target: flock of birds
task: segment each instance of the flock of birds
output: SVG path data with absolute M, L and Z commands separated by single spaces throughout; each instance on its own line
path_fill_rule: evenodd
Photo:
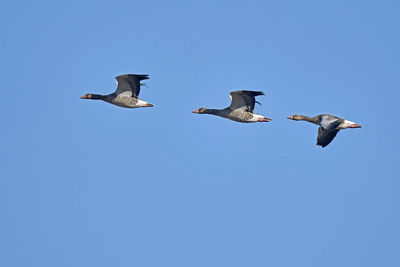
M 257 122 L 270 122 L 271 119 L 259 114 L 253 113 L 256 101 L 254 97 L 265 94 L 259 91 L 242 90 L 240 91 L 234 91 L 230 93 L 231 105 L 223 109 L 216 109 L 200 108 L 192 112 L 199 114 L 210 114 L 226 118 L 235 121 L 244 123 Z M 106 95 L 93 94 L 89 93 L 80 98 L 85 99 L 102 100 L 121 107 L 129 108 L 150 107 L 154 105 L 138 98 L 141 86 L 145 85 L 140 81 L 149 79 L 149 75 L 129 74 L 116 76 L 117 84 L 116 92 Z M 317 145 L 324 147 L 328 145 L 335 137 L 340 130 L 350 128 L 361 128 L 361 125 L 355 123 L 335 116 L 325 114 L 321 114 L 313 117 L 309 117 L 301 115 L 295 115 L 288 117 L 288 119 L 300 121 L 301 120 L 310 122 L 320 126 L 318 130 Z

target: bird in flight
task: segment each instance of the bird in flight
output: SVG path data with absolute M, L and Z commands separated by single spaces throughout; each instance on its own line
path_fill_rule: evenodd
M 89 93 L 81 97 L 81 99 L 85 99 L 102 100 L 109 103 L 122 107 L 129 108 L 150 107 L 154 106 L 151 104 L 138 98 L 140 91 L 140 87 L 145 84 L 139 83 L 143 80 L 149 79 L 149 75 L 135 74 L 125 74 L 116 77 L 117 87 L 116 92 L 106 95 L 93 94 Z
M 350 128 L 361 128 L 362 126 L 351 121 L 346 120 L 335 116 L 324 114 L 318 115 L 313 117 L 309 117 L 301 115 L 295 115 L 288 117 L 288 119 L 299 121 L 300 120 L 307 121 L 316 124 L 320 126 L 318 130 L 317 145 L 325 147 L 332 141 L 340 130 Z
M 244 123 L 257 122 L 268 122 L 272 120 L 256 113 L 253 113 L 254 109 L 256 103 L 261 104 L 255 100 L 255 96 L 264 95 L 264 92 L 258 91 L 240 90 L 242 91 L 234 91 L 230 93 L 231 102 L 230 106 L 223 109 L 214 109 L 200 108 L 192 112 L 194 113 L 201 114 L 210 114 L 226 118 L 235 121 Z

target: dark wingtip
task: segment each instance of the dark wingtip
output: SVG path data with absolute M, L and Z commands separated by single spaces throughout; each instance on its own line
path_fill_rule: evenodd
M 329 144 L 318 143 L 317 141 L 317 146 L 321 146 L 323 148 L 327 146 Z
M 254 96 L 265 95 L 264 92 L 260 91 L 243 90 L 242 90 L 240 91 L 239 92 L 246 94 L 250 94 L 248 95 Z
M 254 96 L 265 95 L 264 92 L 260 91 L 248 91 L 254 94 Z
M 138 75 L 140 80 L 143 80 L 150 79 L 149 75 L 147 74 L 141 74 L 143 75 Z
M 123 75 L 119 75 L 115 77 L 116 79 L 121 78 L 132 78 L 140 80 L 138 81 L 143 80 L 150 79 L 148 74 L 121 74 Z

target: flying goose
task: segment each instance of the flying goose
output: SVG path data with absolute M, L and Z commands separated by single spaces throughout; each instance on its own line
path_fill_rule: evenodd
M 232 101 L 230 106 L 223 109 L 212 109 L 200 108 L 192 112 L 194 113 L 201 114 L 211 114 L 226 118 L 232 120 L 239 122 L 245 123 L 254 122 L 268 122 L 272 120 L 259 114 L 253 113 L 254 108 L 256 103 L 260 103 L 255 100 L 255 96 L 264 95 L 264 93 L 259 91 L 254 91 L 242 90 L 240 91 L 234 91 L 230 93 L 230 97 Z
M 325 147 L 332 141 L 340 130 L 348 128 L 361 128 L 362 126 L 351 121 L 346 120 L 335 116 L 325 114 L 321 114 L 313 117 L 309 117 L 301 115 L 295 115 L 288 117 L 288 119 L 295 120 L 302 120 L 310 122 L 321 126 L 318 129 L 317 145 Z
M 97 100 L 99 99 L 112 104 L 122 107 L 129 108 L 147 107 L 151 107 L 154 105 L 149 103 L 138 98 L 140 91 L 140 86 L 145 84 L 140 83 L 141 80 L 149 79 L 149 75 L 129 74 L 124 74 L 116 77 L 117 88 L 115 92 L 108 95 L 104 95 L 92 94 L 89 93 L 81 97 L 83 99 L 90 99 Z

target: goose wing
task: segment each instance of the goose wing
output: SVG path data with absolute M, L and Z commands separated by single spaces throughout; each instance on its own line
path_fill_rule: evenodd
M 140 92 L 140 85 L 141 87 L 140 81 L 142 80 L 149 79 L 148 75 L 127 74 L 124 75 L 116 76 L 117 84 L 117 88 L 115 92 L 118 96 L 119 95 L 123 93 L 126 94 L 130 94 L 130 96 L 134 97 L 138 97 Z
M 321 118 L 320 126 L 318 130 L 317 145 L 324 147 L 328 145 L 335 137 L 339 131 L 340 129 L 338 128 L 341 123 L 342 123 L 343 119 L 336 117 L 328 115 L 322 115 Z
M 335 137 L 339 131 L 338 129 L 334 130 L 327 130 L 322 127 L 319 127 L 318 131 L 317 144 L 318 145 L 324 147 L 328 145 Z
M 252 91 L 242 90 L 240 91 L 234 91 L 230 93 L 230 96 L 232 100 L 230 107 L 231 110 L 243 109 L 244 111 L 253 112 L 255 105 L 256 102 L 260 104 L 260 103 L 255 100 L 255 96 L 262 95 L 264 95 L 264 93 L 260 91 Z

